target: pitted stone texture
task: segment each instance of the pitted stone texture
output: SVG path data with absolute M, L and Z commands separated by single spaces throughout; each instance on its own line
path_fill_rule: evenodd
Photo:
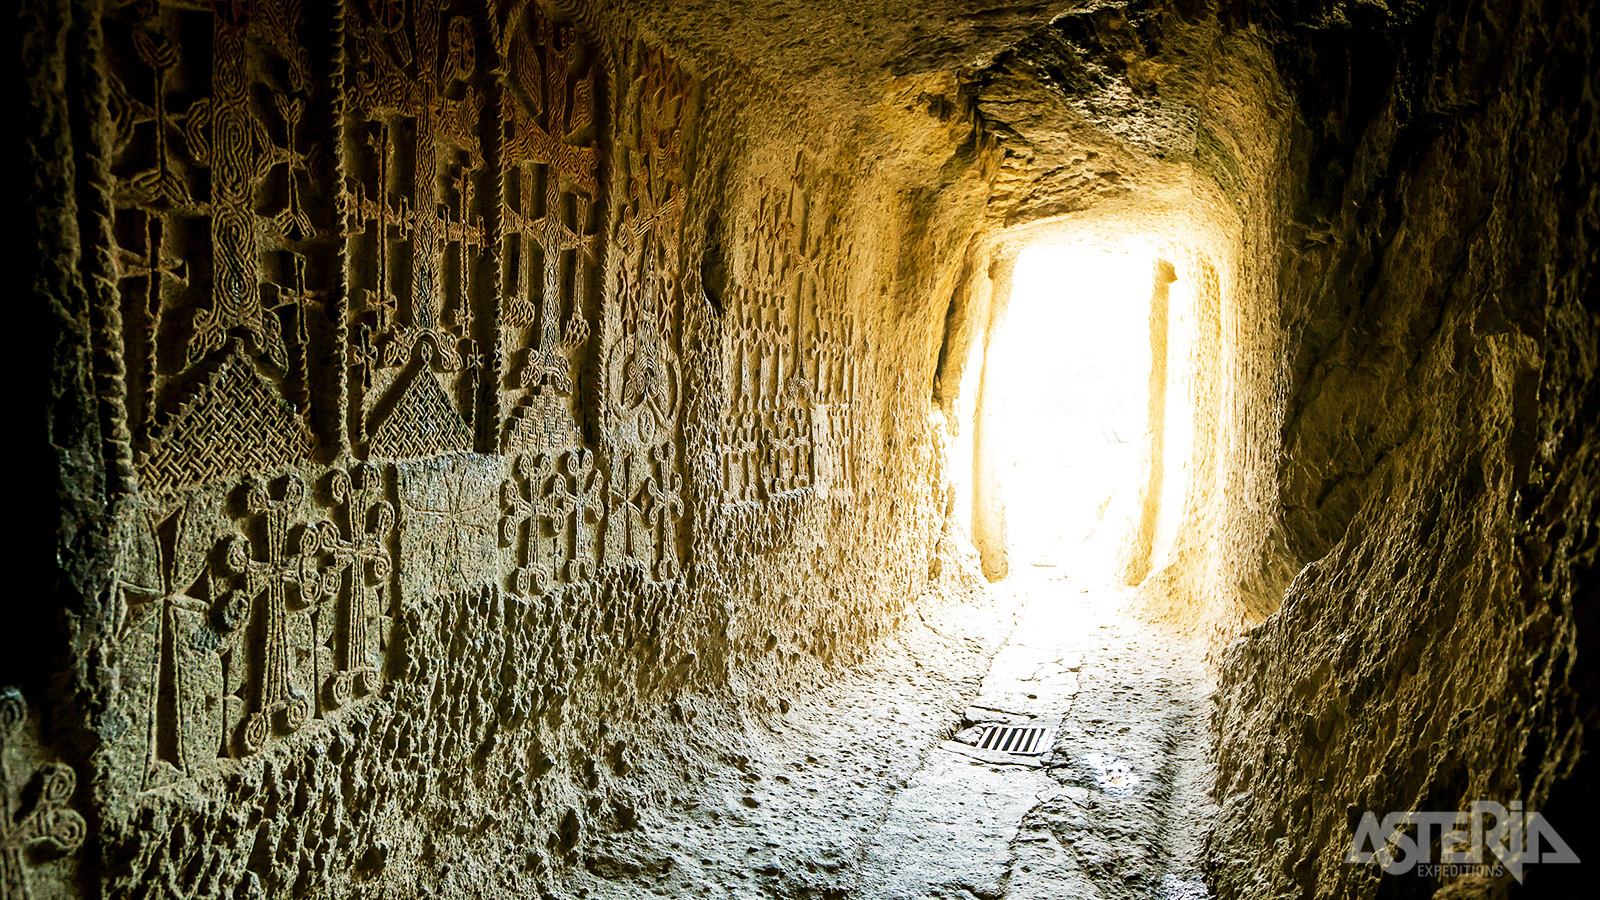
M 1016 600 L 1006 597 L 990 598 L 967 568 L 966 589 L 943 603 L 930 598 L 921 617 L 884 645 L 881 654 L 847 677 L 784 698 L 782 713 L 764 721 L 745 720 L 745 730 L 726 732 L 730 743 L 700 783 L 634 830 L 608 836 L 592 849 L 584 870 L 566 877 L 563 889 L 573 896 L 631 898 L 649 890 L 672 896 L 739 898 L 844 896 L 859 875 L 858 867 L 901 787 L 914 778 L 940 738 L 949 733 L 963 703 L 976 692 L 984 670 L 1015 624 Z
M 1594 739 L 1597 371 L 1594 10 L 1576 3 L 1192 2 L 670 4 L 459 0 L 199 3 L 39 0 L 16 17 L 21 250 L 18 557 L 24 574 L 0 656 L 34 723 L 7 804 L 77 780 L 86 856 L 49 859 L 16 892 L 135 896 L 530 896 L 684 877 L 696 891 L 837 896 L 871 830 L 842 798 L 859 789 L 879 811 L 969 692 L 908 656 L 882 662 L 842 726 L 809 714 L 802 729 L 848 749 L 831 756 L 780 746 L 773 761 L 824 767 L 803 798 L 774 789 L 782 764 L 728 774 L 804 691 L 833 683 L 942 599 L 976 596 L 957 561 L 957 370 L 940 356 L 969 342 L 1002 284 L 1006 246 L 1067 221 L 1193 231 L 1180 264 L 1214 275 L 1193 320 L 1212 337 L 1186 362 L 1199 379 L 1190 499 L 1169 566 L 1144 580 L 1148 604 L 1220 646 L 1259 625 L 1220 660 L 1218 822 L 1209 871 L 1222 895 L 1358 896 L 1395 888 L 1341 862 L 1350 809 L 1450 808 L 1476 796 L 1525 798 L 1570 837 L 1591 826 Z M 1192 680 L 1150 662 L 1155 691 L 1093 676 L 1093 653 L 1032 658 L 1018 671 L 1073 698 L 1063 736 L 1065 785 L 1015 841 L 1109 891 L 1124 847 L 1139 891 L 1191 893 L 1187 836 L 1133 825 L 1187 807 L 1149 792 L 1192 790 L 1193 747 L 1188 700 L 1155 718 L 1129 711 Z M 627 848 L 662 820 L 689 833 L 782 834 L 729 853 Z M 1534 870 L 1528 892 L 1559 893 L 1571 871 Z M 859 732 L 877 715 L 896 737 L 865 750 Z M 372 465 L 371 493 L 330 487 Z M 954 635 L 951 652 L 970 662 L 990 646 Z
M 1594 847 L 1592 743 L 1598 731 L 1593 674 L 1600 443 L 1595 434 L 1600 326 L 1593 281 L 1600 212 L 1593 186 L 1600 164 L 1595 95 L 1560 85 L 1594 79 L 1595 10 L 1585 5 L 1492 3 L 1468 8 L 1444 7 L 1331 29 L 1285 24 L 1283 70 L 1300 99 L 1287 177 L 1297 184 L 1299 250 L 1286 255 L 1278 281 L 1291 341 L 1280 492 L 1285 557 L 1296 572 L 1278 612 L 1224 655 L 1217 712 L 1220 815 L 1210 869 L 1220 896 L 1365 897 L 1383 893 L 1506 896 L 1516 885 L 1382 875 L 1376 867 L 1344 865 L 1354 826 L 1364 812 L 1463 810 L 1474 800 L 1520 801 L 1541 812 L 1572 845 Z M 1526 895 L 1561 896 L 1590 889 L 1584 866 L 1531 866 Z
M 1209 687 L 1199 647 L 1128 614 L 1128 600 L 1099 585 L 1086 591 L 1076 581 L 1058 578 L 1007 583 L 1027 601 L 1020 624 L 984 679 L 982 694 L 1006 694 L 1036 688 L 1039 682 L 1021 680 L 1037 670 L 1022 663 L 1040 654 L 1074 661 L 1078 674 L 1067 697 L 1038 696 L 1042 708 L 1060 710 L 1064 717 L 1052 750 L 1038 759 L 983 752 L 945 741 L 896 797 L 863 860 L 852 898 L 992 897 L 1143 898 L 1162 895 L 1165 884 L 1196 880 L 1201 841 L 1213 809 L 1206 795 L 1210 782 L 1203 708 Z

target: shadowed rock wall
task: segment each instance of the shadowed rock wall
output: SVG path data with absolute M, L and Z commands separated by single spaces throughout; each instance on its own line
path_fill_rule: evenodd
M 675 59 L 620 14 L 471 0 L 40 4 L 22 21 L 37 138 L 35 294 L 59 324 L 48 395 L 95 407 L 60 426 L 46 472 L 61 472 L 56 606 L 8 637 L 3 718 L 7 895 L 276 896 L 290 894 L 529 895 L 597 829 L 622 829 L 731 743 L 738 716 L 764 713 L 829 668 L 860 658 L 931 579 L 947 505 L 928 399 L 936 321 L 919 307 L 955 274 L 929 264 L 965 241 L 984 180 L 972 122 L 955 99 L 890 101 L 879 113 L 893 135 L 956 157 L 940 197 L 863 164 L 849 127 L 827 127 L 781 92 L 714 62 Z M 23 644 L 50 651 L 56 662 L 21 663 Z
M 1593 279 L 1600 225 L 1593 13 L 1584 4 L 1491 2 L 1356 7 L 1334 4 L 1315 17 L 1264 12 L 1252 21 L 1275 38 L 1277 62 L 1298 100 L 1291 167 L 1295 215 L 1279 284 L 1292 355 L 1279 490 L 1287 554 L 1298 571 L 1278 612 L 1226 654 L 1217 713 L 1220 815 L 1212 871 L 1220 897 L 1433 896 L 1439 881 L 1342 863 L 1362 812 L 1465 809 L 1473 800 L 1520 801 L 1544 813 L 1585 861 L 1592 850 L 1593 741 L 1597 518 L 1600 314 Z M 1573 896 L 1585 866 L 1531 866 L 1525 896 Z M 1508 888 L 1505 878 L 1493 886 L 1458 885 L 1497 896 Z
M 1544 813 L 1581 856 L 1593 846 L 1591 768 L 1582 747 L 1595 739 L 1592 613 L 1595 604 L 1597 360 L 1600 320 L 1594 298 L 1597 145 L 1593 16 L 1570 3 L 1208 4 L 1127 2 L 1070 10 L 974 74 L 975 103 L 1003 150 L 990 209 L 994 233 L 1024 236 L 1047 227 L 1160 234 L 1176 208 L 1187 214 L 1224 287 L 1204 325 L 1221 339 L 1199 367 L 1190 491 L 1168 568 L 1144 575 L 1139 591 L 1171 622 L 1206 625 L 1222 646 L 1251 629 L 1219 658 L 1217 823 L 1209 871 L 1219 896 L 1432 896 L 1442 883 L 1343 863 L 1362 811 L 1463 810 L 1474 800 L 1519 801 Z M 1557 895 L 1582 867 L 1532 868 L 1528 896 Z M 1513 886 L 1454 885 L 1498 894 Z

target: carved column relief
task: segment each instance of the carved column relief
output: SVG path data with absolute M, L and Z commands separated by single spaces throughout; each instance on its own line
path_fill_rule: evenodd
M 821 251 L 825 260 L 816 282 L 818 288 L 813 331 L 807 341 L 808 378 L 813 390 L 812 423 L 813 483 L 819 494 L 848 503 L 854 498 L 859 485 L 856 444 L 861 360 L 867 351 L 848 303 L 847 273 L 854 269 L 845 229 L 836 217 L 830 217 L 822 234 L 826 242 Z
M 348 411 L 352 446 L 372 458 L 409 458 L 472 449 L 483 358 L 474 322 L 484 283 L 490 233 L 484 198 L 492 178 L 483 141 L 487 60 L 480 60 L 481 9 L 442 0 L 420 0 L 408 5 L 385 0 L 349 0 L 343 7 L 343 181 L 340 200 L 346 222 L 345 271 L 348 306 Z
M 107 316 L 121 322 L 120 373 L 127 387 L 119 403 L 139 476 L 148 489 L 170 490 L 248 470 L 264 471 L 303 459 L 313 448 L 305 417 L 313 391 L 308 351 L 334 283 L 330 209 L 317 192 L 329 179 L 330 147 L 318 144 L 319 81 L 305 49 L 308 26 L 300 5 L 242 0 L 209 6 L 161 2 L 127 4 L 106 18 L 104 50 L 109 71 L 115 249 L 120 305 Z
M 758 201 L 743 230 L 742 257 L 729 284 L 723 352 L 728 401 L 722 426 L 722 478 L 724 503 L 758 503 L 814 489 L 820 474 L 831 489 L 853 491 L 854 475 L 849 463 L 855 389 L 851 358 L 855 338 L 853 320 L 845 306 L 843 230 L 835 217 L 827 216 L 817 179 L 798 155 L 790 172 L 757 180 Z

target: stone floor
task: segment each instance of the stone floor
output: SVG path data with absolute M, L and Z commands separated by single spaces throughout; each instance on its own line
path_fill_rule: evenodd
M 794 703 L 781 725 L 761 725 L 728 755 L 727 775 L 707 780 L 696 797 L 596 850 L 564 888 L 574 897 L 830 898 L 834 900 L 1150 898 L 1200 900 L 1208 895 L 1196 872 L 1200 840 L 1211 812 L 1204 738 L 1208 683 L 1196 651 L 1124 612 L 1114 592 L 1079 586 L 1057 569 L 1036 567 L 1009 582 L 990 607 L 957 608 L 914 627 L 875 661 L 820 695 Z M 1023 757 L 978 749 L 979 724 L 1027 722 L 1057 727 L 1053 747 L 1041 756 Z

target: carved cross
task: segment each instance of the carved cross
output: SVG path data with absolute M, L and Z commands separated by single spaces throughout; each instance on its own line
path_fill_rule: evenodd
M 502 152 L 508 162 L 530 161 L 550 165 L 592 195 L 598 192 L 598 151 L 591 140 L 582 139 L 594 122 L 594 79 L 587 68 L 578 77 L 577 84 L 568 85 L 581 49 L 567 26 L 557 27 L 540 16 L 534 41 L 525 41 L 506 58 L 514 62 L 505 79 L 515 81 L 533 104 L 532 115 L 524 114 L 517 91 L 504 91 L 502 120 L 507 126 Z M 543 50 L 544 60 L 529 51 L 535 46 Z
M 619 564 L 630 561 L 638 561 L 648 567 L 651 561 L 652 549 L 646 513 L 641 505 L 644 494 L 643 484 L 648 482 L 648 468 L 642 464 L 643 455 L 625 451 L 614 466 L 608 494 L 609 501 L 607 519 L 607 562 Z
M 365 305 L 377 313 L 377 328 L 380 332 L 387 331 L 398 308 L 398 300 L 392 289 L 390 229 L 398 230 L 402 238 L 408 236 L 413 226 L 413 217 L 403 195 L 398 208 L 391 206 L 387 197 L 392 158 L 399 150 L 393 146 L 391 124 L 384 120 L 377 120 L 377 134 L 369 138 L 368 144 L 378 157 L 376 180 L 378 195 L 376 200 L 367 196 L 365 185 L 360 185 L 346 200 L 352 218 L 360 222 L 352 222 L 348 230 L 353 233 L 375 229 L 376 259 L 375 287 L 362 291 Z
M 502 503 L 507 509 L 501 521 L 502 541 L 517 549 L 520 563 L 512 574 L 513 592 L 523 595 L 542 593 L 547 587 L 547 579 L 553 570 L 554 548 L 547 540 L 546 530 L 554 528 L 559 518 L 558 504 L 551 499 L 552 481 L 557 478 L 553 460 L 546 454 L 518 456 L 516 463 L 516 474 L 529 486 L 526 498 L 515 479 L 509 479 L 502 484 Z M 527 535 L 520 548 L 518 539 L 525 526 Z
M 143 664 L 149 665 L 152 702 L 148 704 L 149 724 L 144 776 L 146 789 L 161 785 L 154 777 L 163 770 L 158 760 L 187 775 L 199 760 L 196 744 L 201 735 L 193 711 L 202 698 L 190 695 L 195 686 L 181 675 L 194 660 L 191 622 L 203 621 L 211 611 L 211 605 L 196 588 L 203 581 L 212 544 L 193 496 L 168 515 L 155 509 L 140 510 L 129 521 L 130 557 L 143 561 L 120 570 L 116 579 L 129 606 L 154 605 L 146 614 L 155 616 L 154 633 L 147 636 L 153 643 L 148 658 L 135 649 Z M 206 736 L 214 753 L 220 735 L 213 733 Z
M 307 240 L 315 237 L 317 233 L 309 215 L 303 208 L 297 175 L 303 174 L 308 180 L 312 177 L 307 152 L 298 149 L 298 133 L 305 106 L 299 99 L 282 94 L 274 94 L 275 103 L 284 123 L 287 147 L 274 149 L 272 162 L 286 164 L 287 201 L 284 209 L 271 218 L 273 225 L 282 235 L 298 240 Z
M 163 34 L 139 26 L 132 28 L 130 33 L 135 50 L 151 71 L 153 107 L 133 100 L 134 112 L 130 121 L 124 122 L 125 130 L 131 133 L 131 125 L 146 121 L 154 121 L 155 166 L 130 178 L 127 183 L 139 197 L 142 203 L 155 204 L 167 203 L 175 207 L 192 207 L 194 202 L 189 188 L 173 165 L 169 131 L 183 115 L 173 116 L 167 107 L 168 95 L 167 74 L 179 65 L 178 47 Z M 191 106 L 187 116 L 204 118 L 209 112 L 210 103 L 204 99 Z M 117 92 L 124 98 L 132 99 L 124 88 Z M 208 154 L 202 151 L 194 155 L 203 158 Z
M 357 331 L 356 339 L 351 345 L 348 351 L 348 362 L 350 366 L 361 370 L 361 383 L 363 392 L 370 391 L 374 375 L 381 362 L 381 352 L 374 342 L 372 326 L 363 323 Z M 356 428 L 364 430 L 364 419 L 357 417 Z M 364 434 L 359 437 L 364 439 Z
M 650 453 L 656 469 L 656 474 L 649 484 L 652 528 L 657 540 L 655 575 L 660 580 L 670 580 L 678 576 L 679 568 L 677 549 L 677 523 L 683 516 L 683 479 L 672 463 L 672 444 L 662 444 L 651 448 Z
M 287 286 L 278 286 L 278 304 L 270 309 L 288 306 L 293 308 L 296 322 L 296 338 L 303 353 L 308 345 L 308 338 L 306 329 L 307 311 L 308 306 L 318 302 L 318 292 L 310 290 L 307 285 L 306 272 L 306 260 L 302 254 L 290 252 L 292 271 L 291 284 Z
M 409 511 L 414 513 L 424 541 L 433 547 L 441 560 L 449 560 L 458 586 L 476 583 L 479 575 L 464 568 L 466 564 L 477 565 L 484 543 L 493 543 L 496 500 L 493 485 L 486 473 L 465 456 L 440 461 L 442 472 L 442 495 L 408 499 L 403 491 L 401 496 Z
M 486 243 L 485 230 L 481 216 L 473 212 L 473 182 L 471 169 L 461 166 L 454 180 L 454 188 L 457 201 L 455 215 L 445 222 L 444 237 L 447 243 L 454 245 L 456 257 L 455 295 L 451 305 L 452 319 L 462 334 L 472 334 L 474 319 L 470 295 L 470 276 L 474 262 Z
M 595 472 L 592 451 L 579 448 L 563 453 L 564 476 L 556 478 L 551 500 L 570 522 L 570 557 L 565 568 L 565 580 L 570 583 L 587 580 L 593 576 L 593 566 L 591 546 L 595 529 L 602 520 L 604 511 L 599 473 Z
M 507 305 L 507 323 L 515 327 L 533 322 L 534 313 L 533 267 L 541 262 L 538 313 L 538 327 L 528 365 L 521 378 L 522 388 L 551 383 L 565 396 L 573 391 L 567 358 L 560 349 L 564 342 L 563 325 L 560 316 L 567 258 L 571 253 L 575 283 L 583 261 L 594 261 L 597 236 L 591 232 L 592 204 L 582 202 L 575 203 L 575 222 L 570 227 L 563 218 L 562 184 L 563 171 L 536 153 L 531 160 L 518 162 L 517 196 L 502 201 L 502 221 L 506 234 L 518 234 L 517 281 Z M 582 305 L 574 301 L 574 319 L 580 316 Z M 543 182 L 542 196 L 535 196 L 538 183 Z M 542 170 L 543 178 L 535 178 L 536 170 Z
M 324 575 L 337 581 L 343 570 L 350 570 L 349 601 L 342 611 L 341 669 L 329 683 L 329 697 L 336 706 L 350 701 L 357 679 L 367 693 L 376 692 L 381 677 L 371 658 L 375 648 L 370 631 L 370 619 L 381 614 L 384 589 L 392 569 L 392 560 L 386 543 L 395 523 L 395 507 L 382 497 L 382 482 L 378 468 L 360 462 L 352 475 L 339 468 L 332 471 L 330 486 L 333 502 L 346 505 L 346 539 L 334 522 L 325 520 L 319 524 L 321 545 L 335 560 L 333 569 Z
M 331 594 L 338 584 L 337 569 L 329 579 L 318 565 L 319 529 L 305 526 L 295 527 L 294 520 L 306 493 L 305 483 L 296 475 L 288 475 L 282 498 L 273 501 L 266 485 L 253 478 L 248 480 L 246 506 L 250 514 L 257 517 L 264 541 L 259 558 L 252 554 L 252 540 L 239 533 L 229 539 L 226 558 L 229 569 L 242 576 L 244 601 L 256 605 L 263 626 L 259 633 L 261 658 L 253 700 L 254 708 L 245 718 L 238 744 L 245 753 L 253 753 L 264 745 L 269 729 L 268 717 L 282 709 L 287 730 L 295 731 L 307 722 L 311 711 L 309 700 L 293 688 L 291 677 L 294 649 L 290 644 L 288 621 L 291 592 L 301 607 Z
M 164 254 L 165 220 L 161 214 L 146 212 L 144 216 L 145 224 L 145 246 L 142 253 L 128 248 L 119 247 L 118 261 L 121 279 L 150 278 L 146 306 L 152 320 L 158 319 L 161 309 L 160 285 L 167 280 L 186 287 L 189 283 L 187 265 L 185 261 Z
M 8 762 L 13 756 L 10 748 L 19 742 L 28 711 L 25 700 L 16 688 L 0 688 L 0 871 L 0 889 L 5 897 L 22 899 L 30 896 L 24 867 L 28 862 L 27 850 L 32 846 L 44 849 L 55 855 L 73 852 L 81 846 L 87 834 L 87 825 L 81 815 L 66 806 L 75 791 L 77 774 L 70 766 L 59 762 L 44 763 L 37 771 L 38 791 L 29 802 L 27 789 L 33 779 L 22 773 L 13 772 Z

